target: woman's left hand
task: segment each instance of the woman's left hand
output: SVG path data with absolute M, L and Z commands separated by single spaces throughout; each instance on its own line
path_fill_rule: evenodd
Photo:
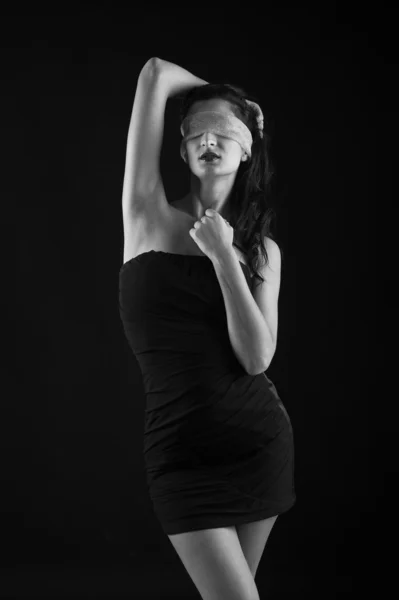
M 211 260 L 219 259 L 224 253 L 233 251 L 234 228 L 214 209 L 207 209 L 200 221 L 196 221 L 193 228 L 189 230 L 189 234 L 196 243 L 202 252 Z

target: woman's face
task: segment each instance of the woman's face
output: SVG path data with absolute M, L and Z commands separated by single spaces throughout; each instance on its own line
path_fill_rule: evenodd
M 186 160 L 192 172 L 200 178 L 227 175 L 237 171 L 243 158 L 246 160 L 247 156 L 245 152 L 237 141 L 212 132 L 205 132 L 191 139 L 186 142 Z M 191 115 L 201 111 L 214 111 L 231 114 L 232 110 L 230 104 L 226 101 L 219 98 L 195 102 L 190 109 L 187 115 Z M 218 154 L 221 158 L 215 162 L 206 162 L 200 159 L 200 157 L 207 148 Z

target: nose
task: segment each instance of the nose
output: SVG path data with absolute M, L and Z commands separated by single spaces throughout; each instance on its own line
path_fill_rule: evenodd
M 201 146 L 214 147 L 216 146 L 216 140 L 213 134 L 208 132 L 204 133 L 202 138 L 201 141 Z

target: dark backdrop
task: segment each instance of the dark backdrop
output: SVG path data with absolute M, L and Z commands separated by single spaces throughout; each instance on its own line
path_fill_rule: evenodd
M 260 589 L 284 592 L 318 598 L 351 596 L 360 586 L 383 585 L 386 575 L 377 565 L 387 527 L 393 472 L 393 424 L 377 392 L 376 337 L 378 322 L 375 304 L 380 287 L 375 223 L 388 220 L 375 166 L 379 150 L 377 130 L 385 117 L 395 112 L 390 89 L 396 60 L 390 31 L 393 15 L 369 13 L 362 4 L 295 5 L 272 9 L 265 5 L 187 4 L 124 8 L 91 4 L 78 8 L 15 9 L 3 19 L 3 151 L 7 152 L 3 180 L 4 229 L 15 234 L 5 252 L 14 274 L 5 295 L 11 306 L 4 316 L 4 329 L 13 324 L 12 348 L 16 350 L 15 372 L 7 369 L 2 397 L 1 550 L 0 597 L 91 595 L 96 592 L 139 597 L 139 583 L 159 598 L 158 589 L 184 589 L 195 598 L 195 590 L 157 521 L 147 495 L 142 454 L 142 433 L 145 401 L 139 367 L 126 342 L 118 312 L 118 273 L 124 256 L 121 204 L 127 134 L 139 70 L 152 55 L 175 62 L 205 80 L 236 83 L 256 95 L 272 118 L 277 207 L 276 238 L 284 254 L 279 309 L 278 348 L 268 372 L 290 414 L 296 442 L 296 506 L 277 520 L 259 570 Z M 169 201 L 185 194 L 189 177 L 179 154 L 178 102 L 170 99 L 167 108 L 161 167 Z M 384 428 L 384 462 L 376 451 Z

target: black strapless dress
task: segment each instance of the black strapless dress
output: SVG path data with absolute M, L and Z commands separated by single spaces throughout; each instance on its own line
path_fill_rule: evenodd
M 274 385 L 264 372 L 255 376 L 248 375 L 235 356 L 229 340 L 224 299 L 212 262 L 205 256 L 175 254 L 158 251 L 147 251 L 122 265 L 119 275 L 119 310 L 127 340 L 140 365 L 146 397 L 143 452 L 147 484 L 153 508 L 164 532 L 169 535 L 189 531 L 235 525 L 263 519 L 288 511 L 296 502 L 294 483 L 294 440 L 290 419 Z M 250 270 L 244 263 L 240 264 L 250 286 Z

